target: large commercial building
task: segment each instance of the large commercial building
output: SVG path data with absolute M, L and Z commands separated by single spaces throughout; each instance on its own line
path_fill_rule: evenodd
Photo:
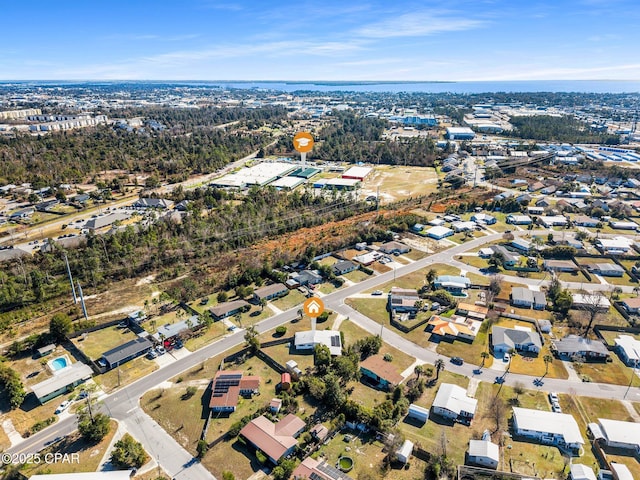
M 450 140 L 473 140 L 475 137 L 475 133 L 470 128 L 466 127 L 446 127 L 446 138 Z

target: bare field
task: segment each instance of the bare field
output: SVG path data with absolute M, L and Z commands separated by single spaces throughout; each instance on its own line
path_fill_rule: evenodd
M 376 166 L 372 174 L 364 183 L 361 190 L 362 195 L 367 196 L 372 195 L 376 195 L 379 188 L 381 203 L 384 203 L 396 201 L 411 197 L 426 195 L 433 192 L 437 189 L 437 174 L 434 168 L 430 167 L 413 167 L 391 166 L 383 165 L 385 166 Z

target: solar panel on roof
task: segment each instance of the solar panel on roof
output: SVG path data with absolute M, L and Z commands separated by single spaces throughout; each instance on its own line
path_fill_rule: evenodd
M 341 471 L 325 462 L 321 462 L 316 468 L 322 472 L 328 475 L 332 478 L 337 479 L 341 479 L 345 477 Z
M 331 338 L 330 336 L 331 346 L 334 347 L 340 346 L 340 337 L 338 336 L 332 336 Z

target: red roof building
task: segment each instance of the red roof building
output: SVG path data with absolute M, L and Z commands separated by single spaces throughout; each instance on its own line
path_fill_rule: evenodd
M 260 450 L 275 464 L 283 457 L 293 452 L 297 443 L 296 439 L 305 428 L 305 422 L 293 414 L 289 414 L 276 423 L 272 423 L 270 420 L 263 416 L 257 417 L 247 424 L 240 432 L 243 437 L 256 448 Z

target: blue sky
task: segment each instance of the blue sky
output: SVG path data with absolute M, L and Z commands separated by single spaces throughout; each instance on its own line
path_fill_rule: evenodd
M 593 79 L 640 80 L 640 6 L 636 0 L 424 0 L 420 1 L 334 0 L 319 1 L 225 0 L 62 0 L 54 1 L 30 0 L 3 2 L 0 35 L 0 79 L 14 79 L 259 80 L 514 80 Z

